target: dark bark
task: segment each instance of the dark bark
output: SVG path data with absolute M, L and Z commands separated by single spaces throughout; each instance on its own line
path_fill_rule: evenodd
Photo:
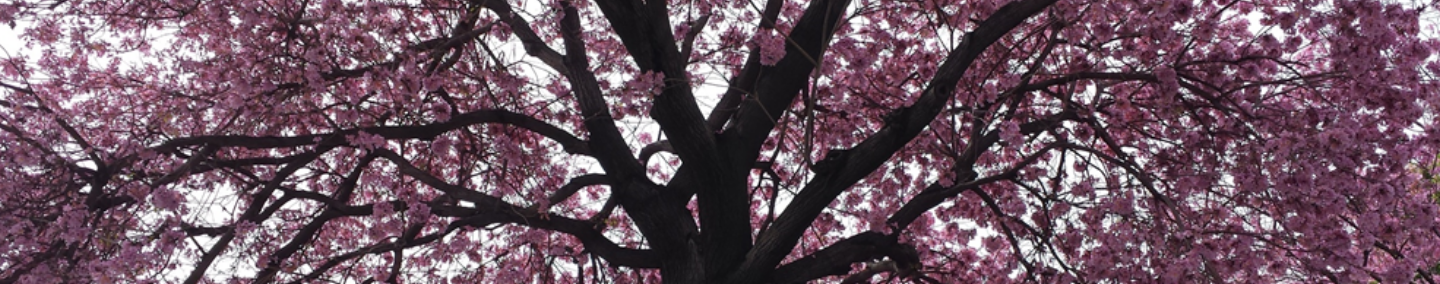
M 750 163 L 735 163 L 725 157 L 711 127 L 707 125 L 692 93 L 687 71 L 688 57 L 682 54 L 671 31 L 668 1 L 596 1 L 641 72 L 658 72 L 664 75 L 664 90 L 654 98 L 651 115 L 671 142 L 672 148 L 686 166 L 709 174 L 689 176 L 694 182 L 682 182 L 697 194 L 698 213 L 700 228 L 700 248 L 706 264 L 702 271 L 690 271 L 711 278 L 743 258 L 743 252 L 751 245 L 748 200 L 745 178 Z M 676 200 L 668 203 L 684 205 Z
M 913 250 L 897 243 L 894 236 L 872 231 L 861 233 L 833 244 L 821 250 L 779 267 L 775 271 L 768 283 L 803 283 L 810 280 L 828 276 L 844 275 L 851 272 L 851 264 L 879 259 L 890 255 L 894 259 L 905 259 L 906 264 L 918 264 L 918 258 L 913 256 Z
M 305 154 L 297 161 L 286 165 L 275 173 L 274 177 L 266 183 L 264 187 L 258 190 L 249 197 L 250 201 L 246 209 L 240 216 L 240 221 L 258 224 L 268 218 L 261 213 L 270 197 L 281 185 L 285 179 L 311 162 L 317 159 L 323 154 L 334 148 L 334 146 L 323 146 Z M 215 259 L 229 247 L 236 234 L 232 231 L 223 234 L 209 250 L 205 252 L 200 261 L 186 279 L 184 283 L 189 284 L 198 283 Z M 278 208 L 282 203 L 278 201 L 270 206 Z
M 706 241 L 705 251 L 707 255 L 705 273 L 710 281 L 715 282 L 735 270 L 744 259 L 744 255 L 751 247 L 749 197 L 744 182 L 759 153 L 759 144 L 773 126 L 772 120 L 758 141 L 737 141 L 734 134 L 722 134 L 717 140 L 721 147 L 715 153 L 725 157 L 712 163 L 701 163 L 687 159 L 670 183 L 668 202 L 684 204 L 694 193 L 700 206 L 701 224 L 715 224 L 701 229 Z M 781 106 L 772 109 L 781 112 L 803 85 L 814 65 L 804 54 L 822 55 L 849 1 L 816 1 L 811 4 L 790 34 L 793 43 L 787 46 L 787 56 L 774 66 L 761 66 L 753 54 L 741 76 L 758 77 L 762 72 L 779 76 L 765 81 L 767 85 L 732 85 L 732 89 L 745 88 L 743 92 L 761 96 L 773 95 Z M 712 121 L 704 129 L 711 131 L 718 129 L 713 120 L 716 116 L 712 113 Z M 774 22 L 774 16 L 766 16 L 761 22 Z M 672 139 L 677 151 L 682 142 Z M 765 15 L 777 15 L 777 8 Z M 737 150 L 737 145 L 744 145 L 743 150 Z M 777 0 L 766 6 L 776 6 Z M 726 167 L 715 167 L 710 165 L 723 165 Z M 758 109 L 759 105 L 749 106 Z
M 635 159 L 615 124 L 596 79 L 590 68 L 576 8 L 565 2 L 564 7 L 565 17 L 561 19 L 561 33 L 565 48 L 565 64 L 570 71 L 567 77 L 575 93 L 584 120 L 584 125 L 591 134 L 591 149 L 602 167 L 618 183 L 611 187 L 620 205 L 626 208 L 639 230 L 653 248 L 661 254 L 661 273 L 666 283 L 698 283 L 703 275 L 701 253 L 695 239 L 698 234 L 698 228 L 684 205 L 661 202 L 660 194 L 664 187 L 654 184 L 645 174 L 645 167 Z M 634 37 L 632 22 L 622 21 L 614 29 L 623 37 Z M 639 3 L 615 3 L 603 0 L 599 4 L 603 11 L 620 5 L 632 10 L 637 7 L 627 5 Z M 630 14 L 628 19 L 633 19 L 634 14 Z
M 394 152 L 381 151 L 381 156 L 397 164 L 403 174 L 415 178 L 428 186 L 440 190 L 446 196 L 473 203 L 478 212 L 469 217 L 478 217 L 505 223 L 521 224 L 533 228 L 551 230 L 568 234 L 577 238 L 584 244 L 587 250 L 618 265 L 646 268 L 663 267 L 659 254 L 649 250 L 638 250 L 622 248 L 607 239 L 588 222 L 548 213 L 544 214 L 508 203 L 499 198 L 448 183 L 414 166 Z
M 845 190 L 876 169 L 924 129 L 941 111 L 955 91 L 956 85 L 970 65 L 992 44 L 1033 15 L 1053 4 L 1056 0 L 1024 0 L 1007 4 L 980 24 L 975 30 L 967 34 L 959 46 L 948 55 L 917 101 L 895 114 L 895 119 L 888 122 L 876 133 L 848 151 L 853 154 L 847 155 L 840 160 L 841 165 L 828 172 L 818 172 L 812 182 L 804 187 L 789 206 L 757 240 L 746 261 L 735 274 L 729 283 L 757 283 L 770 277 L 770 271 L 793 249 L 799 238 L 824 208 Z
M 151 149 L 163 152 L 169 152 L 183 147 L 199 145 L 211 145 L 221 147 L 240 147 L 254 149 L 296 147 L 318 144 L 334 146 L 343 143 L 343 136 L 364 132 L 378 135 L 387 139 L 433 139 L 441 134 L 474 125 L 489 123 L 503 124 L 522 128 L 547 137 L 559 143 L 569 154 L 589 154 L 590 150 L 587 143 L 564 130 L 528 115 L 497 109 L 483 109 L 464 113 L 453 117 L 447 121 L 421 125 L 405 126 L 383 126 L 341 130 L 326 134 L 320 134 L 289 136 L 197 136 L 173 139 Z
M 489 9 L 498 15 L 511 29 L 514 35 L 519 38 L 527 54 L 535 57 L 561 74 L 569 75 L 569 68 L 564 62 L 563 55 L 546 45 L 545 41 L 533 30 L 525 19 L 514 14 L 510 4 L 505 1 L 480 0 L 471 2 Z

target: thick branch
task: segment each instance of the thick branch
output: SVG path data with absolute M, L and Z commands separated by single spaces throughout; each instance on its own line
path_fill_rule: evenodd
M 207 144 L 222 147 L 241 147 L 253 149 L 295 147 L 315 144 L 319 141 L 332 137 L 356 134 L 363 131 L 381 136 L 388 139 L 432 139 L 444 133 L 476 124 L 491 123 L 510 125 L 531 131 L 556 141 L 570 154 L 589 154 L 590 150 L 587 143 L 562 129 L 530 116 L 505 110 L 493 109 L 485 109 L 464 113 L 453 117 L 447 121 L 421 125 L 405 126 L 381 126 L 342 130 L 326 134 L 318 134 L 294 136 L 234 136 L 230 135 L 185 137 L 171 140 L 152 148 L 165 152 L 182 147 Z M 338 145 L 341 140 L 330 140 L 328 145 Z
M 615 124 L 597 79 L 589 67 L 586 48 L 579 22 L 578 10 L 567 2 L 564 6 L 564 16 L 561 20 L 561 35 L 564 41 L 565 52 L 570 55 L 564 56 L 564 64 L 572 71 L 567 77 L 574 91 L 586 127 L 591 133 L 591 146 L 595 147 L 596 157 L 608 174 L 622 180 L 631 177 L 644 177 L 644 167 L 630 155 L 630 150 Z
M 690 29 L 686 34 L 681 43 L 681 48 L 680 55 L 686 58 L 688 64 L 688 59 L 693 51 L 694 42 L 707 25 L 711 17 L 711 14 L 705 14 L 698 19 L 689 23 Z
M 669 140 L 662 140 L 642 147 L 638 159 L 641 163 L 648 164 L 649 158 L 660 152 L 674 152 L 674 148 Z
M 545 64 L 560 73 L 568 76 L 571 71 L 564 62 L 564 56 L 547 45 L 543 39 L 533 30 L 525 19 L 513 13 L 511 6 L 508 2 L 500 0 L 472 0 L 472 2 L 489 9 L 508 25 L 514 35 L 519 38 L 527 54 L 538 58 Z
M 979 186 L 1013 178 L 1017 175 L 1018 171 L 1036 160 L 1053 146 L 1031 155 L 1026 160 L 1004 172 L 981 179 L 946 187 L 933 184 L 920 195 L 910 201 L 889 219 L 893 232 L 889 235 L 872 232 L 863 233 L 837 243 L 806 257 L 777 268 L 773 283 L 796 283 L 832 275 L 842 275 L 850 271 L 850 264 L 874 259 L 884 256 L 887 247 L 895 245 L 895 238 L 917 217 L 947 199 L 968 190 L 978 189 Z M 892 259 L 900 255 L 891 255 Z
M 587 250 L 617 265 L 646 268 L 660 267 L 659 258 L 654 251 L 622 248 L 606 238 L 592 227 L 592 223 L 554 214 L 544 214 L 508 203 L 498 198 L 452 184 L 444 181 L 416 167 L 407 160 L 393 152 L 381 149 L 376 151 L 380 156 L 396 164 L 402 173 L 415 179 L 450 196 L 473 203 L 479 212 L 475 217 L 482 217 L 492 223 L 500 222 L 526 226 L 533 228 L 550 230 L 568 234 L 580 240 Z
M 748 199 L 744 177 L 750 163 L 732 163 L 721 151 L 712 128 L 707 125 L 692 92 L 687 71 L 688 57 L 677 49 L 671 29 L 667 1 L 598 1 L 599 6 L 642 72 L 658 72 L 664 75 L 664 89 L 654 99 L 651 115 L 672 142 L 673 149 L 686 166 L 708 174 L 688 176 L 691 180 L 677 184 L 689 187 L 698 194 L 696 200 L 702 236 L 701 245 L 705 255 L 705 276 L 709 278 L 717 277 L 717 272 L 728 270 L 743 258 L 742 252 L 750 247 L 750 231 Z M 676 274 L 694 273 L 690 272 L 672 272 Z
M 779 267 L 775 271 L 769 283 L 801 283 L 827 276 L 842 275 L 851 272 L 851 264 L 878 259 L 888 256 L 907 265 L 918 265 L 918 258 L 915 254 L 913 249 L 896 243 L 896 238 L 892 235 L 888 236 L 882 233 L 870 231 L 861 233 L 833 244 L 821 250 Z
M 588 186 L 604 184 L 613 184 L 613 181 L 608 176 L 601 174 L 588 174 L 586 175 L 578 176 L 571 179 L 568 183 L 564 185 L 548 198 L 547 206 L 553 206 L 564 201 L 579 191 L 579 190 Z
M 760 56 L 758 50 L 751 52 L 747 57 L 746 61 L 738 75 L 731 80 L 732 84 L 707 119 L 707 124 L 713 129 L 722 129 L 740 108 L 740 104 L 746 95 L 751 94 L 756 90 L 752 87 L 762 70 L 769 68 L 760 64 Z M 784 0 L 767 0 L 757 26 L 767 29 L 774 29 L 776 20 L 783 5 Z M 821 23 L 815 17 L 803 16 L 797 24 L 797 28 L 807 24 Z M 814 33 L 795 33 L 793 28 L 791 34 L 787 37 L 792 40 L 802 39 L 814 35 L 823 35 Z M 789 52 L 787 46 L 787 56 L 797 55 Z M 828 40 L 829 36 L 823 37 Z M 818 7 L 812 4 L 812 7 Z M 833 27 L 830 31 L 834 31 Z
M 731 147 L 731 156 L 736 159 L 751 161 L 758 156 L 760 146 L 776 125 L 776 118 L 781 117 L 809 81 L 809 76 L 822 58 L 841 20 L 845 19 L 844 12 L 849 5 L 849 0 L 826 0 L 812 2 L 802 17 L 788 35 L 785 56 L 773 66 L 764 66 L 758 63 L 758 50 L 751 53 L 752 61 L 748 63 L 727 93 L 726 98 L 734 96 L 740 98 L 735 106 L 727 106 L 724 98 L 711 117 L 711 123 L 721 123 L 730 118 L 722 112 L 732 110 L 738 112 L 733 123 L 722 135 L 727 141 L 736 141 L 737 145 Z
M 228 168 L 233 169 L 264 165 L 278 165 L 290 163 L 300 158 L 299 154 L 295 155 L 276 157 L 259 157 L 232 159 L 214 160 L 205 161 L 191 169 L 189 174 L 196 174 L 203 173 L 215 170 Z
M 662 254 L 663 273 L 666 282 L 696 282 L 686 280 L 700 270 L 700 252 L 691 239 L 699 233 L 695 223 L 683 203 L 670 203 L 660 198 L 662 188 L 649 180 L 641 163 L 634 158 L 627 144 L 615 125 L 594 74 L 590 71 L 577 9 L 568 2 L 561 2 L 566 16 L 561 19 L 561 32 L 566 52 L 565 63 L 572 72 L 568 77 L 575 92 L 587 129 L 591 131 L 591 145 L 602 167 L 617 182 L 612 188 L 618 201 L 634 219 L 636 226 L 646 238 L 650 245 Z M 599 6 L 604 10 L 614 6 L 626 6 L 639 3 L 615 3 L 611 1 L 598 1 Z M 617 33 L 621 34 L 622 40 L 632 31 L 624 26 L 614 26 Z M 628 19 L 633 19 L 636 13 L 622 15 Z
M 685 163 L 670 184 L 666 200 L 683 203 L 696 193 L 703 236 L 702 242 L 706 252 L 706 275 L 713 280 L 734 271 L 751 245 L 748 198 L 744 181 L 758 154 L 759 142 L 743 141 L 741 145 L 750 146 L 737 151 L 733 134 L 725 138 L 712 135 L 719 125 L 706 123 L 695 108 L 688 86 L 671 84 L 656 100 L 657 106 L 653 115 L 673 142 L 675 151 Z M 793 44 L 787 47 L 789 55 L 774 67 L 759 67 L 757 54 L 752 56 L 748 74 L 757 75 L 762 71 L 784 77 L 768 81 L 784 86 L 765 88 L 767 92 L 774 91 L 776 96 L 785 96 L 778 104 L 788 104 L 799 87 L 804 85 L 805 77 L 815 66 L 805 53 L 820 55 L 849 3 L 845 0 L 833 1 L 813 2 L 792 32 Z M 666 73 L 667 83 L 685 83 L 676 79 L 684 78 L 683 66 L 684 58 L 668 55 L 674 46 L 667 31 L 650 36 L 634 31 L 632 41 L 625 42 L 632 54 L 651 48 L 660 49 L 635 58 L 644 69 L 647 60 L 655 62 L 652 67 Z M 606 15 L 621 15 L 628 7 L 613 2 Z M 651 9 L 653 17 L 650 26 L 665 24 L 663 15 Z M 619 19 L 615 26 L 631 25 L 636 29 L 645 24 Z M 774 9 L 772 14 L 778 14 L 779 1 L 770 1 Z M 752 88 L 753 84 L 731 86 L 733 88 Z M 773 16 L 767 16 L 765 21 L 773 22 Z M 760 136 L 768 135 L 768 127 Z
M 830 170 L 821 171 L 794 199 L 787 209 L 776 220 L 775 224 L 760 237 L 738 274 L 738 279 L 749 280 L 736 283 L 752 283 L 764 278 L 763 273 L 777 264 L 794 246 L 816 216 L 842 192 L 877 168 L 924 129 L 938 114 L 952 95 L 958 82 L 968 68 L 984 50 L 1027 19 L 1055 2 L 1055 0 L 1024 0 L 1007 4 L 983 22 L 973 31 L 967 34 L 959 47 L 950 53 L 917 101 L 908 107 L 898 109 L 878 132 L 851 149 L 831 152 L 826 158 L 833 166 Z

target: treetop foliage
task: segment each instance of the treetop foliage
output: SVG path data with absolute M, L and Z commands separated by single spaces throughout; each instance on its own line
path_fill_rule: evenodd
M 0 56 L 0 240 L 0 283 L 871 283 L 1118 283 L 1435 282 L 1440 279 L 1440 183 L 1434 182 L 1440 130 L 1433 1 L 1297 0 L 979 0 L 523 1 L 509 0 L 228 0 L 18 1 L 0 4 L 0 21 L 19 32 L 23 47 Z

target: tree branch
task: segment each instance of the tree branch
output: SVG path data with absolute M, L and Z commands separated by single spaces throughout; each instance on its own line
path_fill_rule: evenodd
M 769 268 L 775 267 L 794 246 L 800 237 L 822 210 L 842 192 L 877 168 L 924 129 L 939 113 L 954 92 L 957 83 L 971 64 L 992 44 L 1033 15 L 1053 4 L 1057 0 L 1022 0 L 1005 5 L 979 25 L 975 30 L 967 34 L 959 47 L 949 54 L 918 100 L 910 106 L 896 110 L 879 131 L 848 151 L 833 151 L 826 157 L 839 166 L 829 171 L 818 172 L 816 177 L 799 193 L 770 229 L 760 236 L 755 248 L 747 256 L 747 261 L 736 274 L 738 279 L 749 280 L 736 283 L 753 283 L 765 278 Z
M 285 191 L 285 196 L 295 196 L 318 201 L 326 205 L 321 214 L 309 223 L 296 232 L 290 241 L 272 254 L 262 270 L 257 275 L 255 283 L 270 283 L 279 271 L 280 265 L 313 239 L 328 221 L 344 216 L 353 216 L 341 211 L 340 208 L 344 208 L 365 169 L 379 156 L 373 152 L 362 157 L 355 167 L 342 180 L 340 186 L 336 191 L 337 198 L 330 198 L 319 193 L 295 191 Z
M 569 153 L 587 155 L 591 152 L 586 142 L 555 126 L 530 116 L 505 110 L 493 109 L 484 109 L 467 112 L 453 117 L 447 121 L 421 125 L 403 126 L 385 126 L 340 130 L 332 133 L 291 136 L 248 136 L 226 135 L 185 137 L 173 139 L 151 148 L 161 152 L 167 152 L 181 147 L 197 145 L 213 145 L 221 147 L 240 147 L 252 149 L 295 147 L 316 144 L 329 138 L 355 134 L 363 131 L 381 136 L 387 139 L 432 139 L 444 133 L 477 124 L 490 123 L 510 125 L 531 131 L 556 141 Z M 343 140 L 327 140 L 320 145 L 339 145 Z
M 548 198 L 547 206 L 552 206 L 560 203 L 577 193 L 582 188 L 594 185 L 609 184 L 613 184 L 613 181 L 608 176 L 601 174 L 588 174 L 572 178 L 564 185 Z
M 471 217 L 489 220 L 484 224 L 495 223 L 506 223 L 541 229 L 556 231 L 570 235 L 580 240 L 587 250 L 615 264 L 640 268 L 653 268 L 660 267 L 661 262 L 656 252 L 649 250 L 624 249 L 606 238 L 592 227 L 591 223 L 554 214 L 544 214 L 508 203 L 498 198 L 448 183 L 416 167 L 404 158 L 389 150 L 378 149 L 377 154 L 397 165 L 402 173 L 415 179 L 450 196 L 474 203 L 478 213 Z
M 730 121 L 738 110 L 745 95 L 753 93 L 756 89 L 752 87 L 759 76 L 766 67 L 759 63 L 760 56 L 758 50 L 750 53 L 747 57 L 746 61 L 737 76 L 731 80 L 731 85 L 707 119 L 707 124 L 713 129 L 722 129 L 726 122 Z M 775 29 L 774 24 L 784 3 L 784 0 L 767 0 L 757 26 L 767 29 Z M 794 40 L 804 39 L 808 36 L 820 34 L 806 33 L 795 33 L 793 28 L 788 38 Z M 819 22 L 813 17 L 802 16 L 796 27 Z M 787 56 L 791 55 L 787 47 Z M 818 7 L 813 3 L 810 7 Z M 780 62 L 784 62 L 783 57 Z M 834 31 L 833 27 L 830 31 Z
M 573 74 L 568 77 L 575 92 L 587 127 L 591 132 L 591 144 L 601 165 L 618 183 L 612 187 L 619 204 L 625 207 L 651 246 L 662 253 L 663 277 L 667 283 L 696 282 L 701 268 L 700 251 L 692 238 L 700 233 L 684 203 L 669 202 L 661 198 L 662 188 L 649 180 L 641 163 L 636 160 L 614 123 L 594 75 L 589 70 L 588 61 L 577 9 L 568 2 L 561 2 L 566 14 L 561 20 L 561 32 L 567 55 L 565 59 Z M 626 38 L 634 39 L 635 31 L 631 21 L 636 17 L 636 13 L 612 13 L 617 8 L 633 12 L 638 2 L 622 3 L 615 1 L 596 1 L 602 11 L 611 17 L 613 28 L 629 49 L 630 42 Z M 688 93 L 688 88 L 667 88 L 663 96 L 671 94 L 672 90 L 683 90 Z M 666 71 L 667 85 L 674 78 L 679 78 Z M 664 5 L 664 1 L 649 1 L 655 5 Z M 670 53 L 677 53 L 671 41 Z M 652 70 L 642 63 L 641 70 Z M 646 56 L 636 54 L 632 49 L 631 56 Z M 670 122 L 661 122 L 663 128 Z M 656 109 L 663 108 L 657 104 Z
M 761 65 L 758 61 L 758 50 L 752 52 L 745 66 L 708 121 L 717 129 L 732 116 L 725 112 L 733 112 L 735 117 L 729 128 L 724 129 L 723 138 L 738 141 L 738 148 L 731 153 L 745 154 L 736 158 L 743 160 L 758 155 L 758 149 L 776 125 L 776 118 L 782 116 L 809 81 L 809 76 L 822 58 L 849 5 L 850 0 L 826 0 L 812 2 L 786 38 L 787 43 L 785 56 L 772 66 Z
M 513 13 L 513 9 L 507 1 L 501 0 L 470 0 L 472 4 L 479 5 L 488 9 L 497 14 L 500 19 L 505 22 L 515 36 L 520 39 L 526 53 L 539 59 L 545 64 L 563 75 L 568 76 L 571 72 L 570 68 L 564 63 L 564 56 L 547 45 L 543 39 L 533 30 L 525 19 Z
M 246 209 L 241 215 L 239 222 L 261 223 L 263 219 L 261 213 L 265 204 L 273 193 L 281 186 L 285 179 L 333 148 L 335 146 L 322 146 L 304 155 L 300 159 L 285 166 L 275 173 L 273 178 L 262 188 L 251 195 L 249 204 Z M 205 252 L 200 261 L 188 276 L 184 283 L 189 284 L 198 283 L 215 259 L 226 250 L 235 236 L 235 231 L 229 231 L 222 235 L 216 242 L 209 251 Z
M 693 50 L 694 41 L 704 29 L 709 22 L 711 15 L 707 13 L 694 21 L 690 23 L 690 30 L 685 35 L 681 43 L 681 48 L 680 55 L 685 58 L 687 65 L 689 62 L 689 58 Z M 711 127 L 713 129 L 717 129 L 719 128 Z
M 692 92 L 687 71 L 688 57 L 677 50 L 668 11 L 667 1 L 596 1 L 642 73 L 658 72 L 664 75 L 664 89 L 656 96 L 650 113 L 666 136 L 672 141 L 673 149 L 686 166 L 708 174 L 686 176 L 690 179 L 673 185 L 684 185 L 699 194 L 696 198 L 701 236 L 701 251 L 705 252 L 705 278 L 718 278 L 717 272 L 726 271 L 742 260 L 744 251 L 750 247 L 750 230 L 748 200 L 744 179 L 750 163 L 733 163 L 724 155 L 711 127 L 707 125 Z M 671 275 L 690 277 L 689 272 L 676 272 Z M 674 202 L 680 198 L 666 198 Z
M 896 233 L 907 228 L 916 218 L 948 199 L 957 196 L 967 190 L 975 189 L 983 185 L 1012 178 L 1017 175 L 1019 170 L 1032 163 L 1043 153 L 1058 147 L 1065 148 L 1067 144 L 1057 142 L 1049 145 L 1036 153 L 1031 155 L 1010 169 L 998 174 L 977 180 L 961 180 L 948 187 L 940 186 L 938 182 L 929 186 L 919 194 L 907 202 L 887 219 L 887 223 Z M 966 151 L 955 163 L 955 167 L 962 167 L 961 171 L 968 171 L 973 173 L 974 164 L 978 158 L 980 152 L 990 147 L 999 141 L 999 135 L 995 131 L 987 134 L 978 136 L 967 144 Z M 1049 118 L 1025 123 L 1020 126 L 1022 134 L 1028 135 L 1042 132 L 1059 125 L 1061 121 L 1069 120 L 1077 118 L 1073 111 L 1066 110 Z
M 893 260 L 899 262 L 901 266 L 919 266 L 919 258 L 912 248 L 897 243 L 894 235 L 886 235 L 878 232 L 867 231 L 837 242 L 823 249 L 777 268 L 769 283 L 801 283 L 827 276 L 844 275 L 851 271 L 851 264 L 879 259 L 888 256 Z
M 650 157 L 660 152 L 674 152 L 674 148 L 669 140 L 662 140 L 647 145 L 641 148 L 638 159 L 642 164 L 647 164 Z

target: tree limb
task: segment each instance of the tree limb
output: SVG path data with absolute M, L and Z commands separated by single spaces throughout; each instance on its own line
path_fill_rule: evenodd
M 262 188 L 251 195 L 249 204 L 246 209 L 241 215 L 239 222 L 259 223 L 264 220 L 261 216 L 261 211 L 273 192 L 279 188 L 285 179 L 333 148 L 335 146 L 323 146 L 306 154 L 300 159 L 285 166 L 275 173 L 273 178 Z M 189 284 L 198 283 L 215 259 L 229 247 L 230 243 L 236 236 L 234 231 L 224 233 L 209 250 L 205 252 L 200 261 L 186 279 L 184 283 Z
M 501 0 L 470 0 L 471 3 L 484 7 L 497 14 L 500 19 L 505 22 L 515 36 L 520 39 L 526 53 L 539 59 L 545 64 L 563 75 L 569 76 L 571 70 L 564 62 L 564 56 L 547 45 L 543 39 L 533 30 L 525 19 L 513 13 L 513 9 L 507 1 Z
M 292 136 L 248 136 L 228 135 L 196 136 L 172 139 L 150 149 L 162 152 L 168 152 L 181 147 L 197 145 L 213 145 L 221 147 L 240 147 L 252 149 L 295 147 L 316 144 L 338 145 L 343 140 L 328 140 L 329 142 L 319 143 L 329 138 L 356 134 L 363 131 L 381 136 L 387 139 L 432 139 L 444 133 L 477 124 L 490 123 L 510 125 L 531 131 L 556 141 L 569 153 L 587 155 L 591 152 L 586 142 L 560 128 L 530 116 L 505 110 L 495 109 L 483 109 L 468 112 L 455 116 L 447 121 L 428 124 L 407 126 L 380 126 L 341 130 L 330 133 Z
M 474 203 L 478 213 L 471 217 L 482 217 L 490 223 L 509 223 L 533 228 L 550 230 L 568 234 L 580 240 L 586 249 L 615 264 L 640 268 L 651 268 L 660 267 L 661 260 L 654 251 L 622 248 L 606 238 L 592 227 L 591 223 L 554 214 L 544 214 L 508 203 L 499 198 L 481 193 L 446 182 L 416 167 L 404 158 L 391 151 L 380 149 L 377 154 L 397 165 L 402 173 L 415 179 L 450 196 L 466 201 Z
M 722 129 L 726 122 L 730 121 L 738 110 L 745 95 L 753 93 L 755 81 L 766 67 L 760 64 L 758 51 L 752 51 L 748 56 L 740 72 L 731 81 L 731 86 L 723 96 L 707 119 L 707 124 L 713 129 Z M 784 3 L 784 0 L 767 0 L 757 24 L 760 28 L 775 29 L 774 24 Z M 814 17 L 802 16 L 796 27 L 821 22 Z M 802 40 L 810 36 L 820 34 L 807 33 L 803 34 L 794 32 L 793 28 L 788 38 L 795 40 Z M 787 48 L 787 56 L 791 55 Z M 811 7 L 817 7 L 813 3 Z M 833 27 L 830 31 L 834 31 Z
M 741 281 L 735 283 L 753 283 L 764 277 L 769 268 L 775 267 L 794 246 L 804 231 L 827 205 L 846 189 L 881 165 L 925 128 L 939 113 L 954 92 L 956 85 L 970 65 L 992 44 L 1033 15 L 1053 4 L 1057 0 L 1021 0 L 1005 5 L 979 25 L 975 30 L 967 34 L 959 47 L 949 54 L 918 100 L 909 106 L 897 110 L 879 131 L 848 151 L 837 151 L 851 154 L 838 156 L 836 162 L 843 165 L 832 171 L 821 172 L 799 193 L 770 229 L 760 236 L 755 248 L 750 252 L 745 263 L 736 274 Z
M 642 164 L 647 164 L 650 157 L 660 152 L 674 152 L 674 148 L 669 140 L 662 140 L 644 146 L 640 151 L 638 159 Z
M 743 176 L 748 173 L 749 163 L 734 163 L 727 159 L 714 135 L 715 131 L 707 125 L 692 92 L 687 71 L 688 57 L 677 50 L 666 1 L 597 1 L 598 5 L 641 71 L 647 73 L 657 72 L 664 75 L 664 89 L 654 97 L 651 115 L 671 142 L 673 149 L 686 166 L 708 174 L 687 176 L 696 180 L 677 183 L 686 186 L 698 194 L 696 198 L 701 236 L 701 250 L 705 252 L 706 278 L 718 277 L 716 272 L 729 270 L 743 258 L 742 252 L 750 247 L 750 231 L 748 199 Z M 691 277 L 687 272 L 678 272 L 671 275 Z
M 769 283 L 787 284 L 792 283 L 801 283 L 827 276 L 844 275 L 851 271 L 851 264 L 879 259 L 888 255 L 894 254 L 898 256 L 898 252 L 903 251 L 897 243 L 895 237 L 872 231 L 868 231 L 844 239 L 816 252 L 779 267 L 775 271 Z M 914 261 L 918 264 L 918 255 Z

